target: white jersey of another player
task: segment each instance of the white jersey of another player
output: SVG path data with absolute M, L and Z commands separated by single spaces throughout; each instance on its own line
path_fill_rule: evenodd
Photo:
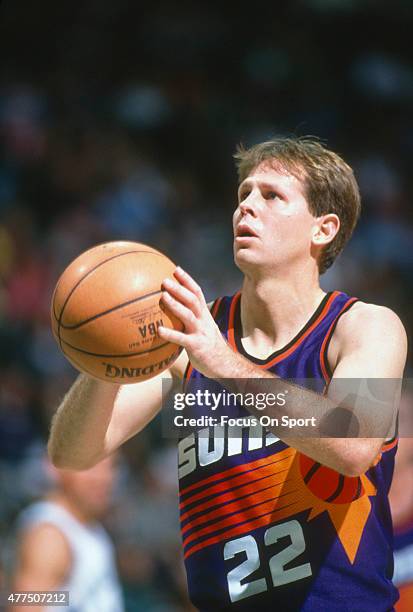
M 114 559 L 114 547 L 106 531 L 101 524 L 97 522 L 86 524 L 80 522 L 59 504 L 48 501 L 40 501 L 31 505 L 21 514 L 18 525 L 20 530 L 30 529 L 41 524 L 49 524 L 55 526 L 65 537 L 71 550 L 72 558 L 71 570 L 65 583 L 59 586 L 59 590 L 69 591 L 69 604 L 68 611 L 85 612 L 123 612 L 123 606 L 121 592 Z M 49 606 L 46 610 L 57 610 L 61 611 L 61 607 Z

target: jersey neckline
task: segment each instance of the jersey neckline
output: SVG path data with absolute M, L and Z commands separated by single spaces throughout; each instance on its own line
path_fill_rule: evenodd
M 250 355 L 243 346 L 241 339 L 242 332 L 241 317 L 241 291 L 232 298 L 236 300 L 234 314 L 234 331 L 233 338 L 236 350 L 252 362 L 262 366 L 271 366 L 273 361 L 277 363 L 287 356 L 297 348 L 306 335 L 308 335 L 310 328 L 316 327 L 321 321 L 330 309 L 331 304 L 339 293 L 338 291 L 329 291 L 322 299 L 320 303 L 308 320 L 292 340 L 283 347 L 270 354 L 267 358 L 263 359 Z

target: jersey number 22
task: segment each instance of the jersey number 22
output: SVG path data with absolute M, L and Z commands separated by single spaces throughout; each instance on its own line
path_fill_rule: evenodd
M 289 536 L 291 541 L 289 545 L 268 560 L 273 587 L 276 587 L 305 578 L 312 575 L 310 563 L 305 563 L 285 570 L 285 565 L 304 552 L 306 547 L 303 532 L 300 524 L 296 519 L 270 527 L 264 534 L 264 542 L 267 547 L 274 544 L 281 538 Z M 244 552 L 247 559 L 227 573 L 230 600 L 234 602 L 264 592 L 268 589 L 267 579 L 261 578 L 247 582 L 244 580 L 260 567 L 260 560 L 257 542 L 251 534 L 228 542 L 224 545 L 224 560 L 230 560 L 238 554 Z

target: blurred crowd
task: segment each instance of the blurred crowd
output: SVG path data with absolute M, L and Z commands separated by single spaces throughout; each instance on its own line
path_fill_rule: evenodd
M 50 485 L 44 455 L 50 418 L 76 374 L 60 353 L 50 333 L 49 312 L 51 295 L 58 277 L 68 263 L 89 246 L 115 239 L 135 240 L 156 246 L 196 277 L 209 299 L 236 291 L 241 278 L 232 261 L 231 215 L 236 201 L 236 176 L 231 157 L 238 143 L 251 144 L 278 134 L 311 134 L 319 137 L 353 166 L 361 188 L 364 215 L 344 255 L 323 278 L 323 288 L 344 290 L 365 300 L 390 306 L 401 316 L 411 338 L 413 327 L 413 251 L 412 174 L 413 138 L 413 54 L 408 33 L 413 25 L 413 7 L 401 0 L 391 3 L 345 0 L 304 0 L 236 11 L 221 3 L 181 2 L 135 3 L 125 0 L 62 4 L 49 1 L 22 6 L 5 2 L 0 6 L 0 34 L 2 53 L 0 97 L 0 535 L 9 545 L 3 547 L 2 566 L 12 564 L 13 521 L 22 507 L 45 492 Z M 176 462 L 173 442 L 163 439 L 157 421 L 125 446 L 115 489 L 113 509 L 106 521 L 117 546 L 121 578 L 130 610 L 169 611 L 187 609 L 177 517 Z M 413 362 L 410 355 L 407 372 L 411 377 Z

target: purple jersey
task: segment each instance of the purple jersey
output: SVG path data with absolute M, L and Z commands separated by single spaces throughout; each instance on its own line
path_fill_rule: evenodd
M 397 599 L 397 591 L 392 583 L 393 563 L 391 518 L 387 496 L 392 477 L 396 442 L 387 442 L 373 467 L 360 477 L 346 477 L 318 463 L 287 445 L 258 424 L 250 427 L 239 427 L 238 431 L 218 430 L 218 425 L 189 435 L 179 442 L 179 470 L 181 526 L 190 597 L 195 606 L 204 612 L 223 610 L 242 611 L 260 610 L 265 611 L 388 612 Z M 326 358 L 328 345 L 340 315 L 349 309 L 356 300 L 336 290 L 327 294 L 306 325 L 288 345 L 264 360 L 252 357 L 245 352 L 241 342 L 240 293 L 217 300 L 213 308 L 213 315 L 221 331 L 232 347 L 260 367 L 270 370 L 282 378 L 317 380 L 322 390 L 332 376 Z M 189 364 L 186 373 L 186 381 L 203 380 L 203 376 Z

